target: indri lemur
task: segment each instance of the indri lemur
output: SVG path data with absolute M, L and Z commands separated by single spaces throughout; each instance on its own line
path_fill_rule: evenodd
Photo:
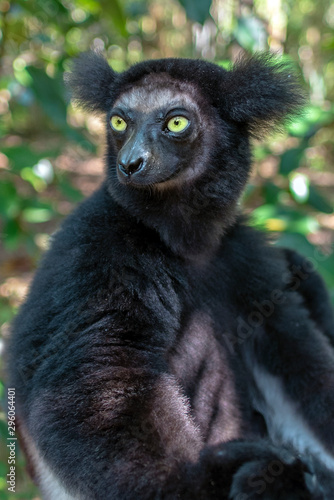
M 144 61 L 121 73 L 114 72 L 100 54 L 90 53 L 79 57 L 67 78 L 74 100 L 90 112 L 104 112 L 107 132 L 106 177 L 101 187 L 69 216 L 54 237 L 31 286 L 30 292 L 14 323 L 8 354 L 9 386 L 16 389 L 19 430 L 32 472 L 46 500 L 138 500 L 159 499 L 308 500 L 333 499 L 334 485 L 334 319 L 322 281 L 307 261 L 294 252 L 271 246 L 265 236 L 248 227 L 237 204 L 248 177 L 251 161 L 250 140 L 299 111 L 305 99 L 289 66 L 271 55 L 257 55 L 240 61 L 229 70 L 201 60 L 171 59 Z

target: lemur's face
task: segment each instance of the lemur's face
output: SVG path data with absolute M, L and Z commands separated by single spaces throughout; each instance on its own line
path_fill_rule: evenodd
M 204 166 L 203 157 L 210 141 L 210 122 L 206 115 L 200 111 L 198 104 L 187 88 L 187 92 L 173 85 L 161 85 L 159 79 L 148 82 L 146 78 L 146 81 L 121 94 L 115 103 L 109 115 L 110 131 L 110 137 L 117 154 L 116 171 L 119 182 L 125 185 L 141 188 L 150 186 L 160 189 L 179 185 L 190 178 L 195 178 L 200 174 Z

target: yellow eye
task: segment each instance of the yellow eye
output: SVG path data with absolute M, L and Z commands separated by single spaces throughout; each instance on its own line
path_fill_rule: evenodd
M 117 115 L 115 115 L 111 117 L 111 121 L 110 122 L 113 129 L 118 132 L 123 132 L 126 130 L 127 126 L 127 124 L 125 120 L 119 116 Z
M 167 124 L 167 128 L 172 132 L 176 133 L 184 131 L 187 127 L 190 121 L 186 118 L 181 116 L 176 116 L 169 120 Z

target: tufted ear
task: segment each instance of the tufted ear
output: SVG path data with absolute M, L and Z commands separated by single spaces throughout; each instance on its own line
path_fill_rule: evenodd
M 228 114 L 235 121 L 248 124 L 251 133 L 256 136 L 260 136 L 269 128 L 279 124 L 300 112 L 306 102 L 305 95 L 290 64 L 279 58 L 274 54 L 265 53 L 256 55 L 238 61 L 228 75 L 225 81 L 224 89 Z
M 112 99 L 112 86 L 117 78 L 118 74 L 114 72 L 102 55 L 96 52 L 88 52 L 80 55 L 73 63 L 72 71 L 65 74 L 64 80 L 70 90 L 73 101 L 85 109 L 94 112 L 100 111 L 105 112 L 110 107 Z

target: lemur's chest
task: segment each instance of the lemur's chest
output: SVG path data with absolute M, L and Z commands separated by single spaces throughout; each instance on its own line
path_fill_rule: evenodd
M 242 396 L 244 385 L 240 375 L 236 376 L 234 363 L 222 338 L 222 333 L 208 313 L 201 311 L 196 311 L 188 315 L 169 354 L 169 364 L 171 372 L 175 375 L 183 389 L 184 394 L 188 399 L 192 414 L 203 435 L 204 440 L 211 444 L 238 438 L 246 433 L 257 434 L 258 423 L 254 420 L 247 393 Z

